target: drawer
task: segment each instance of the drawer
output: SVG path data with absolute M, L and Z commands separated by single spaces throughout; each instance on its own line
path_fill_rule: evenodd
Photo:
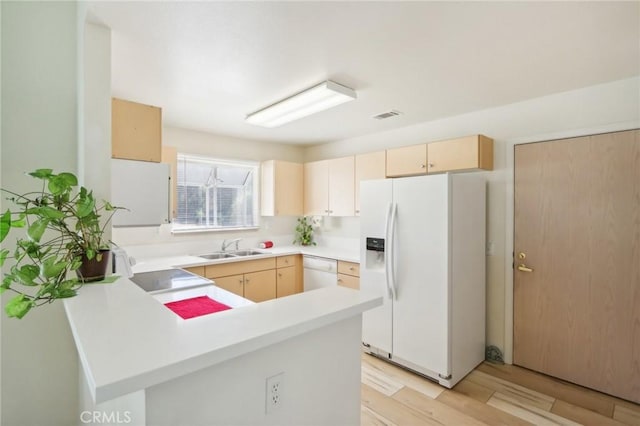
M 214 278 L 247 273 L 272 269 L 275 269 L 276 265 L 276 259 L 273 257 L 269 258 L 259 259 L 210 265 L 205 266 L 205 278 Z
M 354 289 L 359 290 L 359 277 L 351 276 L 352 275 L 340 274 L 340 272 L 337 276 L 337 283 L 342 286 Z
M 286 256 L 280 256 L 276 258 L 276 267 L 279 268 L 294 266 L 298 263 L 298 259 L 299 255 L 288 255 Z
M 344 274 L 359 277 L 359 270 L 360 264 L 358 263 L 342 261 L 338 261 L 338 264 L 337 269 L 339 274 Z
M 201 276 L 205 277 L 205 266 L 197 266 L 193 267 L 189 267 L 181 268 L 184 270 L 195 274 Z

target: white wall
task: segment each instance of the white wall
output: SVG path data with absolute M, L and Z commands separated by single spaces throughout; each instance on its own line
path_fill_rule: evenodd
M 43 167 L 76 172 L 77 156 L 77 65 L 76 2 L 2 2 L 0 6 L 2 11 L 2 140 L 1 179 L 3 187 L 24 191 L 34 188 L 34 180 L 24 176 L 24 172 Z M 7 426 L 44 425 L 68 425 L 77 423 L 77 356 L 61 302 L 32 310 L 23 320 L 7 319 L 3 310 L 0 315 L 2 348 L 1 416 L 0 423 Z M 2 196 L 0 209 L 4 210 L 9 207 Z M 10 238 L 3 245 L 10 249 L 13 244 Z M 11 295 L 7 292 L 3 296 L 3 305 Z
M 379 150 L 387 148 L 422 143 L 474 134 L 483 134 L 495 139 L 495 170 L 491 172 L 482 172 L 488 180 L 488 205 L 487 238 L 493 249 L 487 260 L 487 344 L 492 344 L 510 352 L 512 330 L 510 326 L 512 295 L 512 275 L 511 264 L 513 215 L 512 208 L 513 163 L 512 156 L 514 144 L 640 127 L 640 77 L 633 78 L 552 95 L 513 104 L 420 124 L 391 131 L 310 147 L 305 152 L 305 162 Z
M 108 28 L 98 25 L 88 23 L 80 16 L 80 27 L 82 42 L 82 55 L 80 63 L 79 95 L 78 168 L 78 175 L 81 185 L 91 189 L 98 200 L 110 200 L 111 189 L 110 172 L 111 144 L 111 32 Z M 107 227 L 104 237 L 107 242 L 111 237 L 111 228 Z M 106 221 L 106 214 L 101 219 Z M 81 5 L 86 7 L 85 2 Z
M 304 148 L 299 146 L 248 140 L 179 128 L 163 126 L 162 144 L 175 147 L 179 152 L 210 156 L 215 158 L 262 161 L 274 159 L 286 161 L 302 162 L 304 158 Z
M 245 425 L 358 425 L 360 418 L 360 358 L 361 314 L 247 354 L 183 377 L 146 389 L 147 424 L 172 426 L 177 424 L 200 425 L 222 424 Z M 266 389 L 266 379 L 280 373 L 284 373 L 281 390 L 281 408 L 265 415 Z

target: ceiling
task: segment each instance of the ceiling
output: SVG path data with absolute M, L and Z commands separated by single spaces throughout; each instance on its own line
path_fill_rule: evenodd
M 112 94 L 117 97 L 162 107 L 164 124 L 248 139 L 298 144 L 315 144 L 359 136 L 625 78 L 640 75 L 640 2 L 210 2 L 92 2 L 89 9 L 92 19 L 112 29 Z M 243 122 L 246 115 L 328 78 L 356 90 L 359 99 L 276 128 L 261 128 Z M 371 116 L 394 109 L 404 114 L 384 120 L 374 120 Z

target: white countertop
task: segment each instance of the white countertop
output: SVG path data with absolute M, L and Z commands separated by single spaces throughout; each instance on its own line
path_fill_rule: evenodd
M 152 296 L 126 278 L 121 278 L 112 284 L 87 284 L 81 288 L 77 297 L 65 299 L 64 304 L 92 396 L 97 403 L 105 401 L 176 378 L 344 319 L 380 305 L 382 299 L 340 286 L 312 291 L 256 304 L 248 303 L 230 310 L 184 320 L 163 305 L 168 294 Z M 202 288 L 185 291 L 184 298 L 194 297 L 199 290 L 224 303 L 225 290 L 213 287 L 206 289 Z M 155 263 L 165 269 L 169 266 L 158 259 Z M 190 257 L 176 257 L 180 263 Z
M 301 254 L 359 263 L 359 254 L 357 251 L 324 247 L 308 246 L 288 246 L 276 247 L 268 249 L 255 249 L 263 253 L 263 255 L 255 256 L 247 256 L 212 260 L 204 259 L 196 255 L 205 253 L 196 253 L 188 255 L 170 256 L 147 258 L 138 258 L 136 263 L 133 267 L 133 272 L 138 273 L 168 269 L 234 262 L 259 258 L 278 256 L 293 254 Z

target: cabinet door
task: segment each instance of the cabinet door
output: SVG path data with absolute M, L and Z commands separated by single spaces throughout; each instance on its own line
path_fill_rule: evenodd
M 161 162 L 161 108 L 113 98 L 112 103 L 112 158 L 157 162 Z
M 327 215 L 329 212 L 329 163 L 327 159 L 322 161 L 310 162 L 304 164 L 304 215 Z
M 359 285 L 359 277 L 351 276 L 352 275 L 340 274 L 341 273 L 337 274 L 337 284 L 346 287 L 354 289 L 359 290 L 360 286 Z
M 359 275 L 360 264 L 358 263 L 343 261 L 338 261 L 337 268 L 338 273 L 343 274 L 354 276 L 358 277 Z
M 329 215 L 334 216 L 354 216 L 355 178 L 355 160 L 354 156 L 351 156 L 329 160 L 328 174 L 329 190 Z
M 427 174 L 427 144 L 416 145 L 386 150 L 386 176 L 390 177 Z
M 355 210 L 355 215 L 360 215 L 360 182 L 364 180 L 379 179 L 384 179 L 386 171 L 386 154 L 384 150 L 375 152 L 357 155 L 355 157 Z
M 261 214 L 264 216 L 298 216 L 303 214 L 303 184 L 304 176 L 302 164 L 282 161 L 271 160 L 262 163 L 261 196 Z
M 475 135 L 456 139 L 436 142 L 431 143 L 427 145 L 428 157 L 428 173 L 434 173 L 457 170 L 474 169 L 478 169 L 493 170 L 493 140 L 483 135 Z
M 295 255 L 280 256 L 276 258 L 276 267 L 279 268 L 284 268 L 292 266 L 296 266 L 296 265 L 298 261 L 298 255 L 293 254 Z
M 276 294 L 278 298 L 291 295 L 296 293 L 296 266 L 281 268 L 276 270 L 277 275 L 276 284 L 277 282 L 276 290 Z
M 276 269 L 244 274 L 244 297 L 255 302 L 260 302 L 276 298 Z
M 244 283 L 243 275 L 235 275 L 226 277 L 216 278 L 214 281 L 216 286 L 240 296 L 244 296 L 244 288 L 243 281 Z

